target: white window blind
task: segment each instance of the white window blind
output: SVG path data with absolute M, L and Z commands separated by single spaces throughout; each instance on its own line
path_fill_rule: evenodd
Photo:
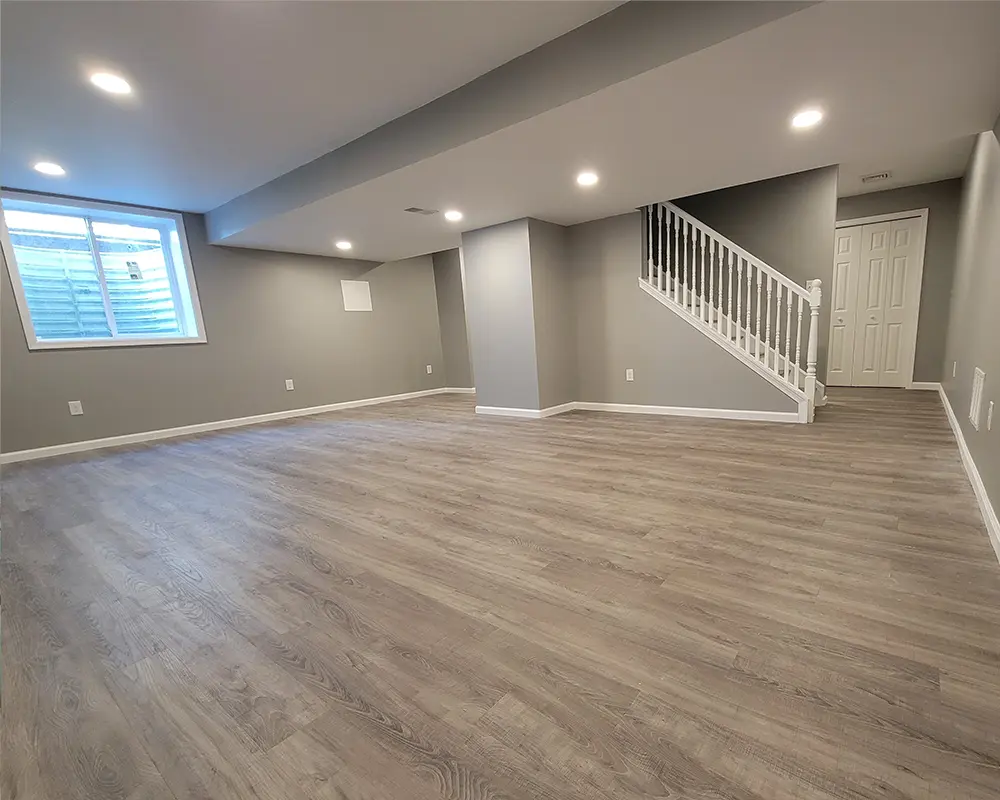
M 127 344 L 147 344 L 204 341 L 194 283 L 181 238 L 182 230 L 180 216 L 161 212 L 142 213 L 105 206 L 73 206 L 62 200 L 52 202 L 4 197 L 5 253 L 29 344 L 33 347 L 64 347 Z

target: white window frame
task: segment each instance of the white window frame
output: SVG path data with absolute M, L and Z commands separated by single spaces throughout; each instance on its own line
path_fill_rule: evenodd
M 4 215 L 0 212 L 0 243 L 15 296 L 29 350 L 40 350 L 197 344 L 208 342 L 182 214 L 175 212 L 68 198 L 43 196 L 29 193 L 4 191 L 0 197 L 0 205 L 6 200 L 27 202 L 47 206 L 52 212 L 80 216 L 87 216 L 102 222 L 139 222 L 141 218 L 169 220 L 175 224 L 197 335 L 180 337 L 142 337 L 117 334 L 113 315 L 107 304 L 106 287 L 99 255 L 95 253 L 96 265 L 105 295 L 106 312 L 112 333 L 110 338 L 44 340 L 37 338 Z M 171 253 L 164 251 L 171 282 L 175 282 L 179 266 L 172 263 Z

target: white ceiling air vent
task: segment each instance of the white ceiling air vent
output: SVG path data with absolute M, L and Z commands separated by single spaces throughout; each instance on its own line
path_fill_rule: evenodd
M 891 177 L 891 172 L 887 171 L 871 174 L 862 177 L 861 180 L 863 184 L 867 184 L 886 180 Z
M 438 214 L 439 210 L 425 209 L 417 207 L 411 207 L 406 209 L 405 208 L 405 212 L 410 213 L 427 216 Z

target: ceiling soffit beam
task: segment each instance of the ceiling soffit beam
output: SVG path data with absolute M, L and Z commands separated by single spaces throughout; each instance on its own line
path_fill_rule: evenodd
M 314 202 L 483 137 L 816 4 L 812 2 L 735 2 L 630 2 L 487 73 L 465 85 L 334 150 L 212 210 L 207 215 L 209 240 L 217 244 L 255 224 Z

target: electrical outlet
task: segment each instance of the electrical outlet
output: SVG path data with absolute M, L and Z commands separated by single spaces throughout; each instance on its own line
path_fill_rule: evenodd
M 68 404 L 69 409 L 69 413 L 74 416 L 81 415 L 84 413 L 81 401 L 69 401 Z
M 428 364 L 427 366 L 426 364 L 426 373 L 428 374 L 432 374 L 432 365 Z
M 634 381 L 634 371 L 631 367 L 625 370 L 625 378 L 628 383 Z
M 957 361 L 953 361 L 953 364 L 952 377 L 955 378 L 957 374 Z
M 994 409 L 994 400 L 989 402 L 987 417 L 987 431 L 990 431 L 992 426 L 993 413 Z
M 285 379 L 285 389 L 288 391 L 294 391 L 294 383 L 293 379 Z

